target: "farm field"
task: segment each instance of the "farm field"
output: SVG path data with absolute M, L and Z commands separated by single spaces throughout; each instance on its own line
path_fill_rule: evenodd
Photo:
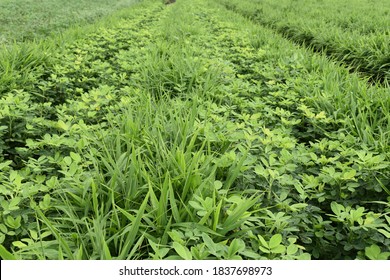
M 389 86 L 390 76 L 390 2 L 381 0 L 366 1 L 362 0 L 351 0 L 343 1 L 331 0 L 305 1 L 287 0 L 278 1 L 268 0 L 257 0 L 253 1 L 245 0 L 217 0 L 229 8 L 251 18 L 255 21 L 273 29 L 295 42 L 309 46 L 315 50 L 325 52 L 331 57 L 343 62 L 354 70 L 358 71 L 365 76 L 370 77 L 373 82 L 379 82 Z
M 73 25 L 77 25 L 88 23 L 111 13 L 130 6 L 138 0 L 96 0 L 91 2 L 90 0 L 67 0 L 64 6 L 64 1 L 58 0 L 0 0 L 0 45 L 13 43 L 15 41 L 22 41 L 43 38 L 49 35 L 60 32 Z
M 323 54 L 299 47 L 268 27 L 260 25 L 227 8 L 217 0 L 179 0 L 171 5 L 163 5 L 161 1 L 146 1 L 134 4 L 132 8 L 74 32 L 68 29 L 66 35 L 35 42 L 24 42 L 4 48 L 0 53 L 0 254 L 3 259 L 255 259 L 305 260 L 310 259 L 388 259 L 390 255 L 390 89 L 382 85 L 371 85 L 363 78 Z

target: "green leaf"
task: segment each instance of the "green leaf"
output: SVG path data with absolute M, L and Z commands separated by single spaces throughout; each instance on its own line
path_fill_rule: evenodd
M 31 238 L 35 240 L 39 239 L 38 238 L 38 235 L 36 231 L 34 230 L 29 230 Z
M 13 229 L 18 229 L 21 225 L 21 216 L 16 216 L 18 217 L 14 218 L 11 216 L 7 216 L 7 218 L 5 220 L 5 224 L 9 227 Z
M 1 259 L 6 260 L 16 260 L 16 258 L 13 254 L 6 250 L 6 248 L 2 245 L 0 245 L 0 255 Z
M 0 164 L 0 170 L 5 169 L 3 168 L 7 167 L 12 164 L 12 161 L 10 160 L 2 162 Z
M 311 260 L 311 255 L 308 253 L 304 253 L 300 255 L 298 255 L 297 260 Z
M 385 216 L 385 220 L 386 219 L 388 224 L 390 225 L 390 216 L 389 218 L 386 214 Z
M 111 252 L 110 251 L 106 241 L 104 240 L 102 240 L 103 250 L 103 259 L 106 260 L 112 260 Z M 83 251 L 82 249 L 82 245 L 80 245 L 80 249 L 81 253 Z
M 194 209 L 199 210 L 204 210 L 204 207 L 197 202 L 195 201 L 190 201 L 188 202 L 190 206 L 192 206 Z
M 204 242 L 207 247 L 211 252 L 212 253 L 216 253 L 217 248 L 215 243 L 213 241 L 207 234 L 203 233 L 202 234 L 202 238 Z
M 216 190 L 220 190 L 218 189 L 222 188 L 223 185 L 221 181 L 216 180 L 215 182 L 214 180 L 214 187 Z
M 43 199 L 43 204 L 44 204 L 46 208 L 50 206 L 51 198 L 49 194 L 46 194 Z
M 287 248 L 287 254 L 290 255 L 294 255 L 298 250 L 298 246 L 294 244 L 290 244 Z
M 261 176 L 267 179 L 269 174 L 268 173 L 267 171 L 266 173 L 266 169 L 261 165 L 259 165 L 255 167 L 255 172 L 256 174 Z
M 378 232 L 382 233 L 386 238 L 390 239 L 390 232 L 387 231 L 383 229 L 378 229 Z
M 237 253 L 242 251 L 245 250 L 245 244 L 243 240 L 239 239 L 234 239 L 230 245 L 228 249 L 228 255 L 230 260 L 231 258 L 231 257 L 237 254 Z
M 5 236 L 6 238 L 5 234 L 0 232 L 0 244 L 3 244 L 5 240 Z
M 258 235 L 258 238 L 263 247 L 269 248 L 269 246 L 267 242 L 265 240 L 261 235 Z
M 72 159 L 76 162 L 80 162 L 81 160 L 81 156 L 79 154 L 72 152 L 70 152 L 70 155 Z
M 331 208 L 334 213 L 338 216 L 340 216 L 341 212 L 344 212 L 345 210 L 345 208 L 341 205 L 333 201 L 332 203 L 331 201 Z
M 67 125 L 64 121 L 60 120 L 57 122 L 57 127 L 63 130 L 67 131 L 69 129 L 69 125 Z
M 254 260 L 259 259 L 260 255 L 258 253 L 248 249 L 245 250 L 239 253 L 242 255 L 246 257 L 248 258 L 246 259 L 252 259 Z
M 20 203 L 21 199 L 20 197 L 16 197 L 12 199 L 11 199 L 9 204 L 8 206 L 9 208 L 7 209 L 11 211 L 13 210 L 17 210 L 19 209 L 18 204 Z
M 3 224 L 0 224 L 0 231 L 6 234 L 8 231 L 7 227 Z
M 355 169 L 351 169 L 351 170 L 344 173 L 342 177 L 342 179 L 346 180 L 350 180 L 354 178 L 356 174 L 356 170 Z
M 155 254 L 154 255 L 154 259 L 163 259 L 169 251 L 171 249 L 167 248 L 160 248 L 160 245 L 156 243 L 149 239 L 148 241 L 152 248 Z M 151 255 L 153 255 L 152 253 Z
M 369 247 L 366 247 L 365 249 L 365 253 L 368 258 L 372 260 L 377 260 L 381 252 L 381 250 L 378 246 L 374 244 Z
M 355 210 L 351 210 L 350 213 L 350 217 L 352 220 L 353 221 L 359 221 L 359 218 L 361 221 L 361 217 L 365 214 L 364 213 L 365 208 L 363 207 L 359 207 L 359 208 Z
M 50 221 L 43 213 L 39 208 L 36 208 L 35 210 L 42 220 L 50 230 L 53 235 L 55 236 L 58 241 L 60 245 L 60 249 L 62 250 L 62 248 L 64 249 L 67 254 L 67 257 L 70 259 L 74 259 L 72 251 L 69 246 L 68 242 L 65 241 L 54 226 L 52 224 Z
M 75 260 L 82 260 L 83 258 L 83 247 L 81 243 L 79 247 L 79 248 L 75 250 L 74 257 Z M 104 249 L 103 250 L 104 252 Z
M 23 248 L 27 246 L 26 244 L 20 241 L 16 241 L 12 242 L 12 246 L 13 244 L 14 246 L 19 248 Z
M 306 194 L 304 190 L 301 185 L 302 184 L 294 184 L 295 189 L 297 190 L 299 194 L 303 195 L 307 195 Z
M 267 253 L 271 253 L 269 252 L 271 251 L 266 248 L 262 246 L 259 246 L 259 249 L 263 252 L 269 254 Z
M 148 192 L 145 197 L 139 209 L 135 218 L 130 225 L 125 228 L 123 232 L 123 234 L 127 234 L 127 238 L 126 239 L 120 255 L 117 257 L 120 259 L 126 259 L 128 255 L 130 250 L 133 246 L 137 236 L 139 233 L 139 229 L 141 225 L 142 218 L 144 217 L 144 213 L 149 200 L 150 192 Z M 117 209 L 121 212 L 127 217 L 126 213 L 128 213 L 128 212 L 121 208 L 117 206 Z
M 173 242 L 173 247 L 179 256 L 185 260 L 192 260 L 192 255 L 188 248 L 184 246 L 177 242 Z
M 70 166 L 72 162 L 72 161 L 71 157 L 67 156 L 63 158 L 63 162 L 68 166 Z
M 173 231 L 168 232 L 168 234 L 173 241 L 183 244 L 185 243 L 183 239 L 184 239 L 184 237 L 182 233 L 175 230 L 171 230 Z
M 179 209 L 176 202 L 174 189 L 172 185 L 173 184 L 169 184 L 169 199 L 172 213 L 174 220 L 176 223 L 180 223 L 181 222 L 181 218 L 180 214 Z
M 281 244 L 282 240 L 282 235 L 280 234 L 276 234 L 272 236 L 269 242 L 269 248 L 272 249 L 277 247 Z
M 281 254 L 285 252 L 286 251 L 286 247 L 283 245 L 278 245 L 278 246 L 271 249 L 271 252 L 277 254 Z
M 258 202 L 258 196 L 254 194 L 251 198 L 247 199 L 246 200 L 242 199 L 240 201 L 224 222 L 219 233 L 223 235 L 232 230 L 235 229 L 241 225 L 248 217 L 246 213 L 252 206 Z

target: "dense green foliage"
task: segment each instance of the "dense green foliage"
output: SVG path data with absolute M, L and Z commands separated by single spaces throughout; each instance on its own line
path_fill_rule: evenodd
M 380 82 L 388 85 L 390 81 L 390 2 L 382 0 L 347 0 L 343 1 L 335 0 L 305 0 L 301 1 L 293 0 L 217 0 L 227 7 L 279 32 L 288 38 L 300 43 L 307 45 L 318 51 L 324 51 L 331 57 L 344 62 L 350 67 L 369 77 L 374 81 Z
M 138 1 L 136 0 L 68 0 L 64 1 L 60 0 L 0 0 L 0 44 L 11 43 L 15 40 L 18 41 L 35 39 L 46 36 L 53 33 L 57 33 L 72 25 L 91 22 L 101 17 L 109 14 L 113 12 L 129 6 Z
M 62 48 L 53 48 L 53 42 L 16 45 L 1 53 L 0 108 L 0 254 L 1 258 L 40 259 L 387 259 L 390 254 L 390 97 L 386 88 L 368 86 L 366 82 L 325 57 L 297 47 L 287 40 L 212 1 L 200 0 L 182 0 L 166 7 L 161 1 L 148 1 L 135 5 L 127 15 L 111 19 L 66 40 L 61 39 Z

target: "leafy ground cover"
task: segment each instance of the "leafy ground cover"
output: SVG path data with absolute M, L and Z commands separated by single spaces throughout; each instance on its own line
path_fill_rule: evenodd
M 111 13 L 129 6 L 136 2 L 135 0 L 97 0 L 93 1 L 85 0 L 67 0 L 66 2 L 58 0 L 43 0 L 39 1 L 33 0 L 0 0 L 0 45 L 12 43 L 14 40 L 19 41 L 36 39 L 41 37 L 45 37 L 50 34 L 57 33 L 72 25 L 79 24 L 84 24 L 95 20 Z
M 390 210 L 389 95 L 385 88 L 367 86 L 366 82 L 325 57 L 297 47 L 273 32 L 252 22 L 214 2 L 199 0 L 182 0 L 166 7 L 159 1 L 148 1 L 135 5 L 127 15 L 100 24 L 69 40 L 59 49 L 46 44 L 23 44 L 2 54 L 9 75 L 0 82 L 0 148 L 2 152 L 0 163 L 0 255 L 4 258 L 37 259 L 387 259 L 390 254 Z
M 388 1 L 376 0 L 370 1 L 354 0 L 342 1 L 330 0 L 306 1 L 284 0 L 280 1 L 264 0 L 247 1 L 229 0 L 218 0 L 225 6 L 253 19 L 258 22 L 274 29 L 288 38 L 311 47 L 316 50 L 326 52 L 329 56 L 345 63 L 350 67 L 370 77 L 374 81 L 388 85 L 390 80 L 390 5 Z

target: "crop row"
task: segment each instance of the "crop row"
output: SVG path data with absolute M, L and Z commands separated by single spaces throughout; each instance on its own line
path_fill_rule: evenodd
M 59 0 L 43 0 L 39 1 L 29 0 L 8 0 L 6 1 L 0 1 L 0 45 L 11 44 L 15 41 L 19 42 L 29 40 L 34 40 L 46 37 L 51 34 L 55 34 L 77 24 L 84 24 L 93 22 L 97 19 L 130 6 L 136 2 L 135 0 L 118 0 L 114 1 L 104 0 L 96 0 L 91 2 L 90 0 L 68 0 L 65 6 L 63 1 Z
M 390 174 L 389 137 L 389 98 L 383 88 L 369 87 L 348 71 L 329 62 L 326 58 L 295 47 L 288 41 L 213 2 L 202 0 L 183 0 L 166 7 L 154 1 L 147 1 L 134 7 L 126 18 L 119 18 L 66 42 L 58 50 L 39 45 L 25 49 L 27 56 L 21 55 L 21 49 L 9 50 L 5 58 L 20 63 L 8 68 L 18 75 L 10 75 L 0 83 L 0 146 L 3 155 L 0 161 L 0 255 L 28 259 L 304 259 L 387 258 L 390 250 L 389 205 L 387 198 Z M 48 58 L 43 60 L 39 48 L 47 52 Z
M 345 63 L 352 69 L 360 72 L 370 79 L 388 85 L 390 78 L 390 7 L 386 1 L 316 1 L 301 1 L 285 0 L 276 2 L 271 0 L 244 1 L 232 0 L 218 0 L 225 6 L 246 16 L 265 26 L 272 28 L 295 42 L 307 45 L 317 51 L 324 51 L 327 55 Z

